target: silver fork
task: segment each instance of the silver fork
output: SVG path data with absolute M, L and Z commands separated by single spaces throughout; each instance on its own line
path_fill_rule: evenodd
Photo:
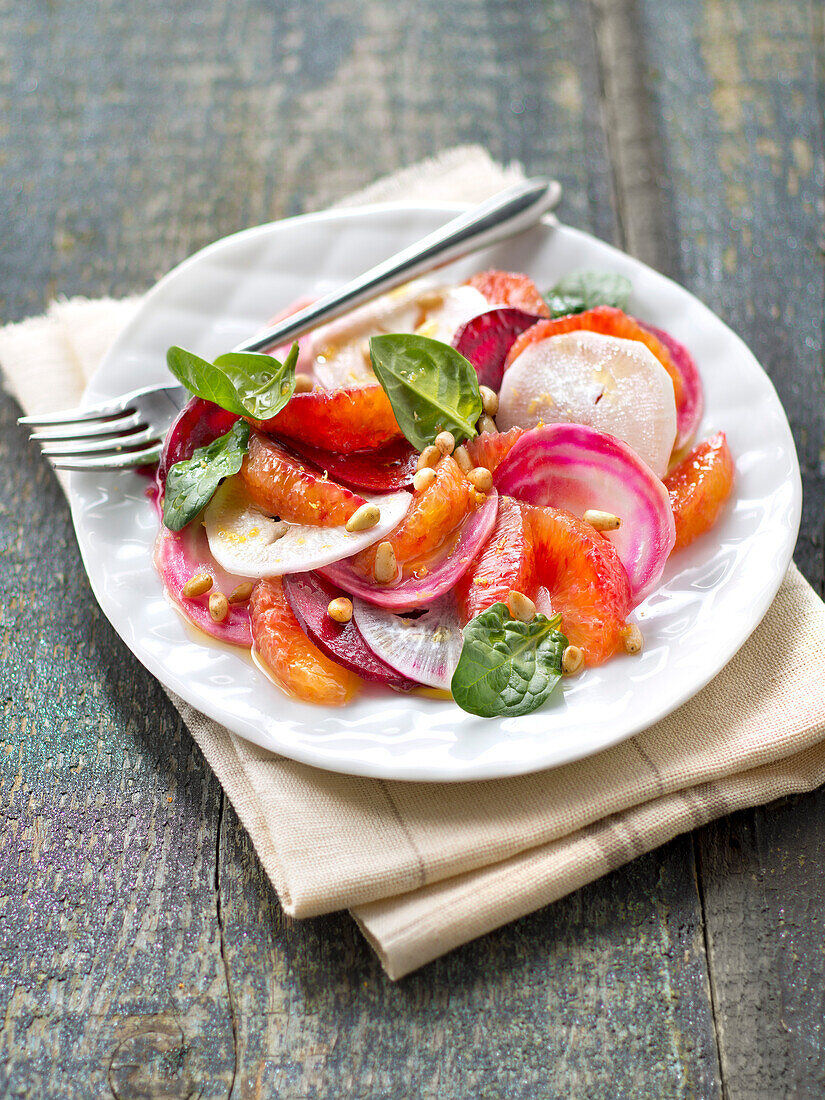
M 537 178 L 511 186 L 471 210 L 456 217 L 437 230 L 275 326 L 235 347 L 233 352 L 260 351 L 293 341 L 324 321 L 331 320 L 367 300 L 436 267 L 486 247 L 529 228 L 558 203 L 562 192 L 558 182 Z M 103 403 L 46 416 L 22 416 L 17 423 L 36 429 L 29 437 L 41 445 L 42 453 L 57 470 L 120 471 L 158 461 L 164 436 L 190 394 L 178 383 L 142 388 Z

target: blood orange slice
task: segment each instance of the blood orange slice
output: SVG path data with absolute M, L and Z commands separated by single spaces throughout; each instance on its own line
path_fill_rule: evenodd
M 531 538 L 520 503 L 511 498 L 502 496 L 499 501 L 499 511 L 493 532 L 483 548 L 455 588 L 461 621 L 465 624 L 496 602 L 505 602 L 510 589 L 527 594 L 536 588 Z
M 492 305 L 514 307 L 544 317 L 549 317 L 549 309 L 532 279 L 522 273 L 491 269 L 476 274 L 467 280 L 467 284 L 476 288 Z
M 474 466 L 487 468 L 493 473 L 507 456 L 514 445 L 526 429 L 516 426 L 502 433 L 488 432 L 479 435 L 468 441 L 464 445 Z
M 732 491 L 734 478 L 734 463 L 724 432 L 719 432 L 698 446 L 663 480 L 669 493 L 676 527 L 676 539 L 674 550 L 686 546 L 713 527 Z
M 319 390 L 294 395 L 284 409 L 274 417 L 256 425 L 265 432 L 294 439 L 328 451 L 346 453 L 377 448 L 403 436 L 388 398 L 381 386 L 377 385 L 325 390 Z

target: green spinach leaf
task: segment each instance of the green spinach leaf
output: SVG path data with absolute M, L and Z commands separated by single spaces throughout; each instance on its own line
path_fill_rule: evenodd
M 482 717 L 525 715 L 538 708 L 548 697 L 560 679 L 562 671 L 562 656 L 568 640 L 558 629 L 560 615 L 550 618 L 538 613 L 528 623 L 512 618 L 505 603 L 498 602 L 474 618 L 464 629 L 464 641 L 460 658 L 452 679 L 451 688 L 456 703 L 464 710 Z
M 223 479 L 238 472 L 247 451 L 250 429 L 249 424 L 240 420 L 235 422 L 229 431 L 206 446 L 196 449 L 190 459 L 176 463 L 170 467 L 166 478 L 163 508 L 163 524 L 171 530 L 179 531 L 195 518 L 209 501 Z
M 173 345 L 167 352 L 167 365 L 176 378 L 194 394 L 240 416 L 247 416 L 257 420 L 266 420 L 276 415 L 289 401 L 294 391 L 296 363 L 299 349 L 295 342 L 283 363 L 272 356 L 254 353 L 230 353 L 219 356 L 212 364 L 191 352 Z
M 561 280 L 544 296 L 553 318 L 585 311 L 600 305 L 607 305 L 626 310 L 632 287 L 630 281 L 623 275 L 607 272 L 599 272 L 583 270 L 569 275 Z
M 423 450 L 442 431 L 450 431 L 459 443 L 476 435 L 476 424 L 482 411 L 477 374 L 471 363 L 455 349 L 443 343 L 424 336 L 401 333 L 370 338 L 370 354 L 375 374 L 388 396 L 398 423 L 409 442 L 419 450 Z

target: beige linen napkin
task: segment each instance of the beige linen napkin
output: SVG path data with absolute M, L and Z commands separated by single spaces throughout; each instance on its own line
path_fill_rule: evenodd
M 391 978 L 398 978 L 456 946 L 554 900 L 679 834 L 731 811 L 818 786 L 825 780 L 825 696 L 821 655 L 825 646 L 825 606 L 793 566 L 765 620 L 727 668 L 699 695 L 645 733 L 580 762 L 527 777 L 449 786 L 379 781 L 324 772 L 272 755 L 246 742 L 173 697 L 190 731 L 218 776 L 248 832 L 287 913 L 298 918 L 349 907 Z M 22 406 L 30 412 L 74 405 L 103 352 L 139 303 L 73 300 L 55 303 L 46 315 L 0 330 L 0 365 Z M 515 166 L 503 171 L 480 149 L 463 147 L 374 185 L 351 202 L 401 197 L 479 200 L 519 174 Z

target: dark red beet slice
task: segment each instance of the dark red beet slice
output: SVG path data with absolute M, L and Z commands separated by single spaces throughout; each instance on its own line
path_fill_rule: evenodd
M 337 454 L 293 440 L 287 440 L 288 446 L 301 457 L 328 474 L 331 479 L 350 488 L 378 492 L 388 492 L 410 487 L 415 473 L 418 454 L 406 440 L 398 440 L 376 450 Z
M 480 383 L 498 392 L 502 381 L 505 359 L 513 343 L 520 334 L 542 318 L 517 308 L 503 307 L 479 314 L 459 329 L 452 341 L 453 346 L 470 361 L 476 370 Z
M 314 572 L 283 575 L 284 593 L 301 627 L 307 635 L 327 656 L 367 680 L 382 683 L 399 690 L 408 691 L 418 686 L 416 682 L 404 677 L 375 655 L 365 642 L 354 620 L 343 624 L 335 622 L 327 612 L 330 601 L 347 594 Z
M 206 400 L 193 396 L 179 414 L 167 433 L 158 469 L 158 481 L 161 487 L 165 486 L 166 476 L 169 468 L 176 463 L 190 458 L 195 449 L 207 445 L 228 431 L 239 417 Z

